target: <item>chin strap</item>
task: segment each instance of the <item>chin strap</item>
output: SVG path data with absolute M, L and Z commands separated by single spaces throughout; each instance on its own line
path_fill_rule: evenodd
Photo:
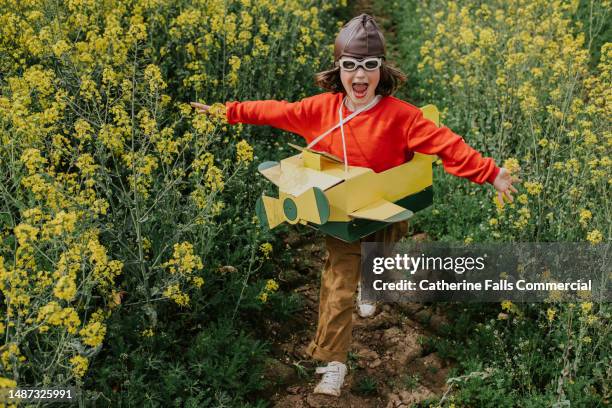
M 339 123 L 334 126 L 313 140 L 306 148 L 309 149 L 320 141 L 334 130 L 339 127 L 341 128 L 342 141 L 343 151 L 343 157 L 345 172 L 348 172 L 348 160 L 346 150 L 345 136 L 344 132 L 343 125 L 356 116 L 360 113 L 369 109 L 376 105 L 383 97 L 380 95 L 376 95 L 372 101 L 365 106 L 360 108 L 352 113 L 344 119 L 342 113 L 343 107 L 347 98 L 345 95 L 340 106 L 339 113 Z

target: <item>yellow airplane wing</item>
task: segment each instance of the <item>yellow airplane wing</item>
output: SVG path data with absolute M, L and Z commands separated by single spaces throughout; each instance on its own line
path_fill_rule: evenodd
M 287 160 L 285 160 L 280 163 L 270 161 L 262 163 L 258 166 L 258 171 L 279 188 L 279 190 L 297 197 L 311 188 L 316 187 L 325 190 L 343 181 L 342 178 L 331 175 L 295 164 Z
M 267 161 L 262 163 L 258 167 L 258 171 L 265 177 L 273 183 L 278 186 L 280 182 L 281 174 L 281 168 L 278 162 L 272 161 Z
M 360 209 L 349 214 L 350 217 L 385 222 L 397 222 L 407 220 L 413 216 L 413 212 L 386 200 L 381 199 Z

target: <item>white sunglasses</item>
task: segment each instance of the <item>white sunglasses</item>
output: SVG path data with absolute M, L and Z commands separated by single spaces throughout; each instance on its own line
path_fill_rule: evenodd
M 349 57 L 342 57 L 336 62 L 336 66 L 340 66 L 344 71 L 354 71 L 359 67 L 363 67 L 367 71 L 373 71 L 379 68 L 382 64 L 382 57 L 372 57 L 361 60 Z

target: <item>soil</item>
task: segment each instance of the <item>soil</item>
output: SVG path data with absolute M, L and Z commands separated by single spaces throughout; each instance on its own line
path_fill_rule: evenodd
M 316 332 L 320 278 L 327 254 L 322 236 L 318 233 L 304 234 L 304 229 L 289 232 L 285 239 L 287 250 L 296 255 L 293 261 L 296 270 L 285 270 L 279 273 L 279 280 L 283 288 L 299 294 L 303 300 L 304 308 L 289 322 L 266 322 L 275 359 L 270 361 L 266 376 L 271 384 L 266 393 L 272 407 L 355 407 L 409 407 L 429 399 L 442 396 L 447 389 L 445 381 L 453 362 L 446 361 L 428 347 L 427 339 L 438 335 L 446 322 L 444 311 L 436 304 L 405 303 L 379 304 L 375 315 L 369 318 L 360 318 L 355 310 L 353 316 L 353 340 L 347 364 L 348 370 L 340 397 L 313 394 L 313 390 L 321 377 L 314 372 L 316 367 L 326 365 L 322 362 L 313 360 L 303 352 Z M 422 240 L 426 238 L 423 233 L 406 239 Z

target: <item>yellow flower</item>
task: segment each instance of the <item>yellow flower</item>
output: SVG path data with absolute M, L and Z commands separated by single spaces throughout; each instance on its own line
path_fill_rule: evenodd
M 242 140 L 236 144 L 237 158 L 238 163 L 250 163 L 253 159 L 253 149 L 246 140 Z
M 39 207 L 35 207 L 22 211 L 22 219 L 28 223 L 31 224 L 35 224 L 43 220 L 44 219 L 48 219 L 48 217 L 45 213 L 44 215 L 42 211 Z
M 226 105 L 222 103 L 217 102 L 212 104 L 208 112 L 210 117 L 225 123 L 227 122 L 227 112 Z
M 592 215 L 590 211 L 586 209 L 581 209 L 579 215 L 580 219 L 579 220 L 580 224 L 584 227 L 586 227 L 587 223 L 587 221 L 591 219 L 592 217 Z
M 261 244 L 259 248 L 263 255 L 266 259 L 269 259 L 269 255 L 272 251 L 273 249 L 272 244 L 271 244 L 267 242 L 262 244 Z
M 75 356 L 70 359 L 70 363 L 72 364 L 72 370 L 74 374 L 77 378 L 82 378 L 87 371 L 88 370 L 89 362 L 87 358 L 79 355 Z
M 204 284 L 204 279 L 200 277 L 194 277 L 192 280 L 193 285 L 199 288 Z
M 152 337 L 154 336 L 154 332 L 152 328 L 147 328 L 141 332 L 141 336 L 146 337 Z
M 264 22 L 262 22 L 261 24 L 260 22 L 259 30 L 262 35 L 266 35 L 269 33 L 269 29 L 268 25 Z
M 41 235 L 41 239 L 48 239 L 53 236 L 60 236 L 64 233 L 70 233 L 74 232 L 77 221 L 77 214 L 71 211 L 67 213 L 63 210 L 56 214 L 53 220 L 47 222 L 43 227 Z
M 568 160 L 567 160 L 565 164 L 565 169 L 570 172 L 578 173 L 580 169 L 580 163 L 577 159 L 573 158 Z
M 148 237 L 144 237 L 142 241 L 143 250 L 146 252 L 150 251 L 151 247 L 152 249 L 152 244 Z
M 508 300 L 506 300 L 502 302 L 501 305 L 502 310 L 511 311 L 511 310 L 514 306 L 512 302 Z
M 13 380 L 5 377 L 0 377 L 0 389 L 5 388 L 15 388 L 17 384 L 16 381 Z
M 62 299 L 67 301 L 71 301 L 75 298 L 77 288 L 76 283 L 74 277 L 70 276 L 62 276 L 57 282 L 54 288 L 53 293 L 58 299 Z
M 493 195 L 495 196 L 492 196 L 492 202 L 495 204 L 497 212 L 498 215 L 502 213 L 504 210 L 504 205 L 500 203 L 497 195 Z M 506 195 L 504 194 L 502 198 L 505 202 L 506 200 Z
M 189 304 L 190 300 L 189 296 L 185 293 L 181 292 L 178 284 L 174 284 L 167 287 L 163 294 L 164 296 L 174 300 L 174 302 L 181 306 L 186 306 Z
M 582 311 L 584 314 L 588 314 L 592 309 L 593 304 L 590 302 L 584 302 L 586 303 L 581 303 L 581 307 Z
M 530 82 L 526 82 L 520 86 L 517 92 L 517 96 L 520 101 L 520 106 L 522 110 L 525 114 L 529 114 L 532 112 L 537 110 L 538 106 L 538 102 L 537 98 L 535 94 L 535 90 Z
M 485 47 L 493 45 L 496 43 L 496 39 L 495 32 L 490 28 L 485 28 L 480 31 L 479 36 L 479 44 L 481 47 Z
M 70 46 L 67 42 L 63 40 L 59 40 L 52 46 L 52 50 L 56 57 L 59 58 L 66 52 L 70 50 Z
M 174 244 L 174 250 L 172 259 L 162 264 L 163 267 L 169 267 L 170 273 L 174 274 L 178 273 L 182 275 L 190 275 L 195 270 L 199 270 L 203 269 L 203 264 L 200 256 L 194 254 L 193 247 L 191 243 L 185 241 L 185 242 Z
M 97 321 L 96 322 L 90 323 L 82 329 L 79 333 L 83 339 L 83 343 L 92 347 L 95 347 L 101 344 L 103 340 L 106 333 L 106 328 L 101 322 Z
M 541 183 L 537 182 L 530 182 L 528 181 L 524 183 L 524 185 L 530 195 L 539 195 L 543 189 L 543 187 Z
M 31 226 L 27 224 L 21 223 L 14 228 L 14 233 L 17 240 L 20 246 L 28 246 L 28 241 L 35 242 L 39 229 Z
M 267 56 L 269 53 L 270 49 L 270 45 L 264 43 L 259 36 L 256 36 L 253 42 L 253 46 L 252 55 L 255 57 L 262 55 L 260 56 Z M 295 60 L 299 63 L 301 63 L 300 59 L 304 57 L 302 55 Z
M 208 166 L 210 166 L 214 164 L 214 156 L 210 153 L 208 152 L 201 155 L 197 158 L 193 160 L 192 165 L 194 171 L 198 171 L 202 170 Z
M 275 292 L 279 287 L 278 283 L 274 280 L 273 279 L 269 279 L 266 283 L 265 290 L 269 292 Z
M 556 312 L 556 310 L 552 308 L 549 308 L 547 311 L 547 318 L 549 322 L 552 322 L 553 318 L 554 319 Z
M 89 321 L 92 322 L 102 322 L 104 319 L 109 317 L 111 312 L 109 311 L 105 312 L 105 311 L 99 308 L 93 313 L 92 313 Z
M 503 164 L 503 167 L 507 169 L 511 174 L 515 174 L 519 172 L 521 168 L 520 167 L 518 160 L 515 158 L 510 158 L 506 160 L 505 160 Z
M 460 75 L 456 74 L 455 73 L 451 81 L 452 84 L 459 87 L 463 85 L 462 79 Z
M 595 244 L 599 243 L 603 240 L 603 236 L 601 232 L 596 229 L 591 231 L 587 234 L 587 240 L 593 244 Z
M 60 314 L 62 320 L 62 324 L 65 326 L 68 333 L 72 334 L 76 334 L 78 328 L 81 324 L 81 321 L 75 309 L 71 307 L 67 308 L 64 308 Z
M 489 224 L 492 226 L 498 225 L 498 219 L 496 218 L 492 218 L 489 220 Z
M 30 175 L 34 174 L 38 172 L 42 171 L 44 165 L 47 164 L 47 159 L 41 156 L 39 149 L 29 148 L 24 150 L 23 154 L 21 156 L 20 160 L 26 167 Z
M 460 35 L 460 38 L 465 45 L 471 45 L 475 40 L 475 36 L 473 32 L 470 28 L 465 27 L 461 27 L 459 35 Z
M 107 84 L 111 84 L 116 85 L 117 81 L 117 75 L 115 71 L 113 71 L 113 69 L 109 67 L 105 67 L 103 71 L 102 78 L 102 83 Z
M 163 80 L 159 67 L 153 64 L 149 64 L 145 69 L 144 74 L 144 79 L 148 82 L 150 91 L 155 92 L 159 90 L 165 89 L 167 85 Z
M 264 291 L 258 295 L 258 299 L 263 303 L 266 303 L 268 299 L 268 293 Z
M 79 93 L 86 100 L 94 100 L 99 101 L 100 95 L 97 88 L 97 84 L 87 75 L 84 75 L 80 77 L 81 81 Z
M 586 321 L 588 325 L 591 325 L 598 321 L 598 317 L 592 314 L 590 315 L 588 315 Z
M 211 164 L 208 168 L 205 175 L 205 185 L 213 191 L 222 191 L 224 187 L 223 174 L 221 170 L 215 166 Z
M 3 346 L 0 349 L 2 352 L 0 356 L 0 361 L 1 359 L 5 371 L 11 370 L 14 366 L 14 364 L 25 361 L 25 357 L 21 355 L 18 345 L 15 343 L 10 343 Z

